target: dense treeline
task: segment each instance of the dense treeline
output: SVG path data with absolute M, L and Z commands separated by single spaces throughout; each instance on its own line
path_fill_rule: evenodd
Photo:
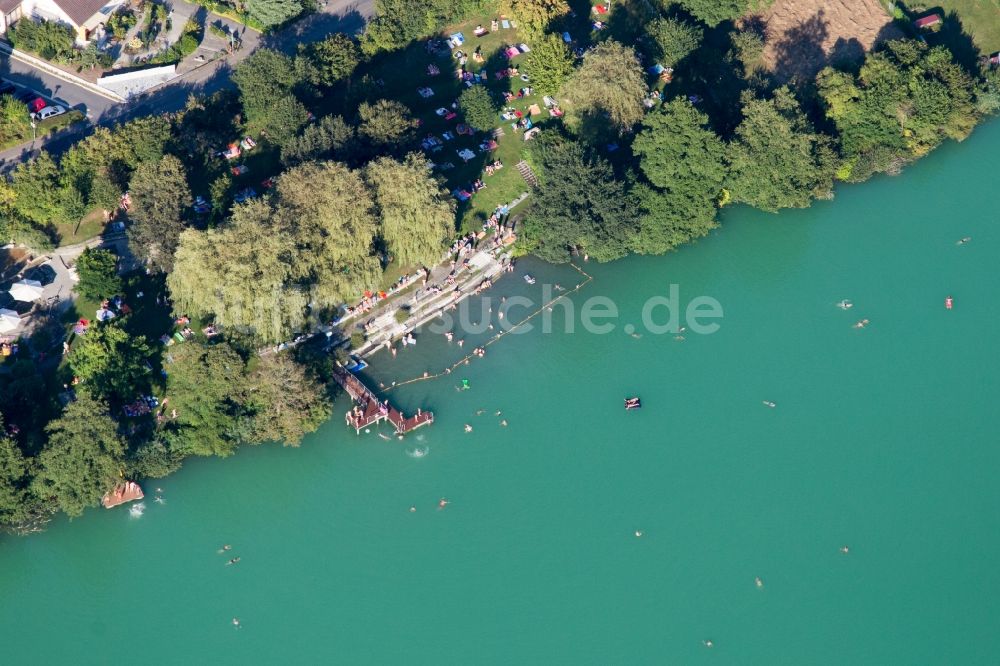
M 947 139 L 963 140 L 984 114 L 997 110 L 996 72 L 988 68 L 970 75 L 944 45 L 931 46 L 921 39 L 899 39 L 880 45 L 860 62 L 822 69 L 814 81 L 797 81 L 795 87 L 779 86 L 756 68 L 764 45 L 762 34 L 751 26 L 741 30 L 725 22 L 759 6 L 739 0 L 721 3 L 686 0 L 658 8 L 639 2 L 614 6 L 609 24 L 572 70 L 566 74 L 554 38 L 540 37 L 552 56 L 531 63 L 567 108 L 561 135 L 534 143 L 531 158 L 543 182 L 528 215 L 524 248 L 552 261 L 567 261 L 575 249 L 603 261 L 634 253 L 662 253 L 708 233 L 714 226 L 718 207 L 739 202 L 767 211 L 808 206 L 813 199 L 831 197 L 835 181 L 862 181 L 879 172 L 893 173 Z M 564 30 L 570 15 L 567 5 L 549 0 L 510 0 L 510 11 L 525 18 L 539 34 Z M 675 67 L 674 82 L 664 89 L 665 100 L 649 104 L 647 69 L 653 63 Z
M 22 359 L 0 378 L 5 428 L 0 426 L 0 524 L 26 526 L 58 510 L 77 515 L 123 478 L 160 477 L 178 468 L 187 455 L 229 455 L 241 445 L 278 440 L 292 445 L 329 415 L 329 356 L 307 346 L 295 353 L 258 355 L 258 348 L 311 329 L 364 290 L 378 288 L 390 259 L 402 268 L 437 263 L 456 230 L 456 207 L 418 147 L 420 122 L 371 72 L 380 58 L 465 17 L 506 12 L 532 44 L 523 66 L 537 90 L 557 97 L 566 114 L 529 143 L 526 156 L 539 178 L 521 226 L 519 250 L 555 262 L 568 261 L 576 249 L 604 262 L 632 253 L 663 254 L 712 231 L 720 208 L 738 202 L 771 212 L 832 196 L 834 184 L 897 171 L 947 138 L 963 140 L 983 115 L 1000 109 L 997 72 L 963 70 L 946 47 L 911 38 L 887 42 L 859 62 L 823 69 L 814 80 L 779 86 L 757 67 L 764 43 L 762 33 L 730 22 L 757 5 L 748 0 L 615 3 L 606 28 L 568 46 L 561 34 L 590 24 L 561 0 L 463 0 L 377 0 L 378 14 L 358 40 L 339 35 L 302 47 L 294 58 L 262 48 L 235 68 L 237 92 L 190 100 L 182 112 L 96 130 L 57 160 L 46 154 L 17 167 L 8 181 L 0 181 L 0 233 L 40 247 L 57 239 L 58 229 L 96 210 L 114 211 L 128 192 L 128 245 L 146 271 L 120 277 L 117 256 L 89 250 L 78 262 L 80 296 L 94 301 L 148 289 L 157 301 L 89 328 L 58 364 Z M 252 193 L 235 177 L 221 151 L 247 134 L 260 138 L 274 176 Z M 495 100 L 478 85 L 459 95 L 455 105 L 467 123 L 485 132 L 497 124 Z M 216 326 L 224 333 L 165 348 L 156 338 L 178 318 Z M 149 394 L 169 399 L 143 418 L 123 418 L 124 407 Z M 674 67 L 674 79 L 660 94 L 650 95 L 652 64 Z M 256 3 L 277 17 L 299 3 Z M 317 119 L 311 111 L 330 98 L 339 100 Z

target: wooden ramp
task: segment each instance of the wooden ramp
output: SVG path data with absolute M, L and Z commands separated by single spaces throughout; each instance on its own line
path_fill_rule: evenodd
M 408 417 L 385 401 L 381 401 L 355 376 L 338 364 L 334 367 L 334 377 L 355 402 L 354 407 L 346 413 L 345 419 L 348 425 L 355 428 L 357 433 L 362 429 L 384 420 L 392 424 L 397 434 L 402 435 L 410 431 L 433 422 L 433 413 L 420 410 L 413 416 Z
M 518 171 L 527 184 L 528 184 L 532 187 L 537 187 L 538 183 L 537 178 L 529 166 L 524 160 L 515 165 Z

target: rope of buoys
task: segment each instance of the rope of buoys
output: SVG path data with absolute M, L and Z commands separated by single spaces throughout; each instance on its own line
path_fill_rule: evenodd
M 506 330 L 499 333 L 484 343 L 479 347 L 487 347 L 498 341 L 507 334 L 519 328 L 558 301 L 571 295 L 581 289 L 594 279 L 590 275 L 574 264 L 569 264 L 572 268 L 579 272 L 585 279 L 570 290 L 562 293 L 545 304 Z M 475 356 L 474 352 L 462 358 L 443 371 L 435 374 L 424 373 L 423 375 L 406 380 L 397 382 L 384 388 L 382 392 L 388 392 L 396 388 L 421 381 L 431 380 L 450 375 L 452 371 L 465 364 Z

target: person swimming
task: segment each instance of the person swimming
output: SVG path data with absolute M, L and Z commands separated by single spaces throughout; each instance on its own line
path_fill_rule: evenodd
M 862 329 L 870 324 L 870 319 L 862 319 L 854 324 L 853 328 L 858 329 Z
M 845 554 L 849 554 L 849 548 L 846 544 L 839 549 L 839 553 Z
M 239 562 L 242 558 L 238 556 L 231 559 L 227 562 L 227 566 L 232 565 Z
M 504 427 L 508 426 L 508 422 L 504 419 L 505 420 L 501 420 L 500 425 Z
M 712 648 L 714 644 L 712 640 L 710 639 L 706 639 L 702 641 L 703 645 L 707 648 Z
M 158 495 L 157 495 L 154 500 L 156 502 L 161 504 L 165 503 L 165 499 Z
M 757 576 L 756 578 L 755 576 L 755 584 L 757 588 L 763 588 L 764 584 L 761 577 Z
M 465 424 L 464 429 L 465 432 L 467 433 L 471 433 L 473 430 L 472 426 L 469 424 Z
M 634 533 L 636 538 L 644 536 L 643 535 L 643 532 L 640 530 L 636 530 Z
M 967 243 L 973 239 L 970 237 L 964 237 L 955 243 L 958 245 L 963 245 Z
M 241 628 L 241 624 L 239 619 L 236 617 L 232 617 L 232 625 L 238 629 Z
M 762 401 L 764 405 L 769 407 L 770 408 L 774 408 L 776 407 L 776 403 L 772 401 L 765 400 L 763 401 Z
M 853 307 L 853 303 L 849 300 L 845 299 L 836 304 L 839 308 L 843 310 L 847 310 Z
M 416 512 L 417 510 L 416 506 L 415 505 L 411 505 L 410 509 L 409 507 L 409 512 L 412 513 Z
M 441 498 L 438 504 L 438 508 L 441 509 L 445 508 L 450 503 L 447 499 L 443 498 Z

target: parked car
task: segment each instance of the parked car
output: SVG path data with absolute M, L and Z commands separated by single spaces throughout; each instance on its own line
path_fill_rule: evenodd
M 46 107 L 46 101 L 39 97 L 35 97 L 34 99 L 27 103 L 28 108 L 30 113 L 37 113 Z
M 16 99 L 26 104 L 33 98 L 37 97 L 36 92 L 29 90 L 24 90 L 16 96 Z
M 46 107 L 37 112 L 36 116 L 37 120 L 41 121 L 56 116 L 66 113 L 66 109 L 60 105 L 55 105 Z

